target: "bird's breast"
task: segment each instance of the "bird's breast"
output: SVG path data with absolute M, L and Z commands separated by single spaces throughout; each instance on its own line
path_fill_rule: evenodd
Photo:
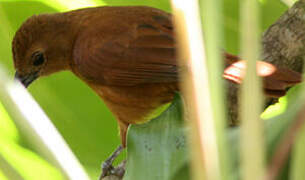
M 116 117 L 118 121 L 122 121 L 126 123 L 131 124 L 141 123 L 150 120 L 154 112 L 160 112 L 168 103 L 172 101 L 174 95 L 178 88 L 176 83 L 168 84 L 170 83 L 162 84 L 146 84 L 135 86 L 113 86 L 97 85 L 89 82 L 89 86 L 103 99 L 105 103 L 112 112 Z

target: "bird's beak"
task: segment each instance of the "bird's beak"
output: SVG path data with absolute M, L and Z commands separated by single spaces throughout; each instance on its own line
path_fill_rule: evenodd
M 26 88 L 36 79 L 38 78 L 38 72 L 34 72 L 26 75 L 20 75 L 17 71 L 15 74 L 15 80 L 17 80 L 21 82 Z

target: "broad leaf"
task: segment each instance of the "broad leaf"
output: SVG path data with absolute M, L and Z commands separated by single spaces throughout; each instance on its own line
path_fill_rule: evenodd
M 131 126 L 128 132 L 127 148 L 128 152 L 127 161 L 127 167 L 124 180 L 166 180 L 177 179 L 176 173 L 179 177 L 183 176 L 187 178 L 188 176 L 188 171 L 184 169 L 188 158 L 187 144 L 185 136 L 187 129 L 184 125 L 182 109 L 182 105 L 180 97 L 177 94 L 171 106 L 158 117 L 145 124 Z

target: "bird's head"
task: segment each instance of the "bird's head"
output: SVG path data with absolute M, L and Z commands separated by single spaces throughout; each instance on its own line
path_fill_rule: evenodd
M 23 23 L 15 35 L 12 45 L 14 64 L 16 71 L 15 78 L 21 81 L 22 84 L 26 87 L 30 85 L 34 80 L 41 76 L 45 76 L 58 71 L 69 69 L 72 49 L 72 38 L 70 33 L 69 35 L 69 24 L 58 14 L 45 14 L 43 15 L 33 16 Z

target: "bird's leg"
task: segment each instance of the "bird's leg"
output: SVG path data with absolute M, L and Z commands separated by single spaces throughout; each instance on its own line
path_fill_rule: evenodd
M 123 150 L 123 146 L 121 144 L 111 155 L 111 156 L 104 161 L 102 165 L 102 174 L 101 174 L 99 179 L 101 180 L 105 177 L 111 175 L 115 175 L 119 177 L 123 177 L 125 170 L 124 171 L 126 161 L 124 161 L 115 168 L 114 169 L 113 165 L 112 165 L 114 161 L 119 155 Z

